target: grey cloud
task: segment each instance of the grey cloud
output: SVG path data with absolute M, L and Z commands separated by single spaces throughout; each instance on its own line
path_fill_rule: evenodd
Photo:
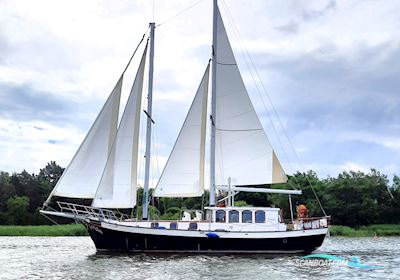
M 279 26 L 274 29 L 276 29 L 281 32 L 283 33 L 290 34 L 297 34 L 299 30 L 299 24 L 298 24 L 294 22 L 290 22 L 284 25 Z
M 275 97 L 280 99 L 278 109 L 280 116 L 287 125 L 286 129 L 296 147 L 306 147 L 307 151 L 302 155 L 305 162 L 312 162 L 318 170 L 318 163 L 324 163 L 340 165 L 346 162 L 358 162 L 379 168 L 389 165 L 400 166 L 400 151 L 390 148 L 379 142 L 380 138 L 400 139 L 400 91 L 400 70 L 398 66 L 400 62 L 400 47 L 396 48 L 388 43 L 373 47 L 361 46 L 356 54 L 345 55 L 334 46 L 328 45 L 315 52 L 292 57 L 275 57 L 268 55 L 257 57 L 257 61 L 262 63 L 262 69 L 268 69 L 268 73 L 273 73 L 280 78 L 269 82 L 268 88 L 275 88 L 274 83 L 284 83 L 274 89 L 279 91 Z M 342 137 L 355 132 L 357 137 Z M 365 139 L 362 135 L 369 135 Z
M 328 12 L 335 9 L 336 7 L 336 1 L 332 0 L 328 2 L 328 3 L 325 7 L 319 10 L 304 10 L 302 16 L 304 20 L 308 21 L 313 20 L 320 17 L 324 15 Z
M 63 97 L 57 97 L 56 94 L 34 89 L 30 85 L 22 84 L 21 85 L 6 83 L 0 83 L 0 118 L 8 119 L 16 121 L 24 121 L 39 120 L 62 126 L 66 123 L 72 123 L 78 126 L 88 127 L 90 121 L 82 117 L 82 112 L 89 112 L 94 111 L 99 107 L 101 102 L 94 102 L 90 104 L 84 101 L 78 103 Z M 33 127 L 36 129 L 41 130 L 44 128 L 38 127 Z
M 259 61 L 264 59 L 264 67 L 270 71 L 277 72 L 287 78 L 294 88 L 291 89 L 302 99 L 309 97 L 308 102 L 314 103 L 323 100 L 336 101 L 342 105 L 349 101 L 363 101 L 367 102 L 370 100 L 356 100 L 363 97 L 377 98 L 379 102 L 396 102 L 399 100 L 398 95 L 398 90 L 400 87 L 400 80 L 397 78 L 400 74 L 400 68 L 394 66 L 400 61 L 400 48 L 393 50 L 390 45 L 382 45 L 377 47 L 367 48 L 363 48 L 358 51 L 357 58 L 342 55 L 335 51 L 335 46 L 329 46 L 321 49 L 331 49 L 329 59 L 320 58 L 320 53 L 316 52 L 296 57 L 285 57 L 271 58 L 272 56 L 264 55 Z M 376 59 L 381 52 L 387 54 L 386 58 L 379 61 Z
M 43 131 L 44 130 L 48 130 L 46 129 L 41 127 L 35 126 L 31 126 L 37 130 Z

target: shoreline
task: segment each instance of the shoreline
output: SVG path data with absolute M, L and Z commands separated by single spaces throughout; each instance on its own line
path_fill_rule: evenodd
M 31 225 L 27 226 L 13 225 L 0 225 L 0 236 L 88 236 L 86 229 L 82 224 L 64 224 L 62 225 Z
M 48 225 L 26 226 L 4 225 L 0 225 L 0 236 L 88 236 L 86 229 L 82 224 L 65 224 L 63 225 Z M 375 224 L 377 225 L 362 226 L 358 228 L 353 228 L 346 226 L 332 225 L 330 229 L 330 236 L 355 237 L 363 237 L 386 236 L 400 236 L 400 224 Z
M 361 226 L 357 228 L 354 228 L 346 226 L 332 225 L 330 231 L 331 236 L 355 237 L 372 237 L 376 236 L 380 237 L 387 236 L 400 236 L 400 224 L 376 224 L 372 225 L 366 226 Z

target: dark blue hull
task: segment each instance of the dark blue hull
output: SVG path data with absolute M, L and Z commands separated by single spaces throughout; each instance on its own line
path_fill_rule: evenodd
M 134 233 L 107 229 L 98 225 L 92 224 L 87 226 L 90 235 L 95 245 L 98 250 L 104 250 L 126 252 L 163 252 L 186 253 L 284 253 L 306 253 L 311 252 L 321 246 L 325 237 L 325 234 L 306 236 L 279 238 L 265 238 L 261 239 L 247 238 L 206 238 L 196 237 L 174 236 Z

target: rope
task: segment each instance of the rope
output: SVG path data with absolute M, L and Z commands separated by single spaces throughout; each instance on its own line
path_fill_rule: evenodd
M 161 24 L 159 24 L 154 27 L 158 27 L 164 24 L 165 23 L 170 21 L 174 19 L 187 11 L 191 9 L 199 4 L 205 0 L 201 0 L 188 7 L 182 10 L 169 18 L 168 18 L 160 23 Z
M 152 11 L 152 19 L 154 23 L 155 20 L 155 0 L 153 0 Z
M 292 165 L 280 138 L 269 111 L 265 103 L 263 97 L 262 99 L 261 91 L 257 83 L 252 71 L 252 67 L 256 69 L 254 64 L 249 53 L 246 48 L 244 43 L 240 35 L 237 27 L 233 19 L 232 15 L 231 15 L 227 6 L 223 1 L 224 8 L 228 16 L 228 20 L 232 26 L 236 36 L 241 44 L 242 52 L 248 57 L 243 56 L 245 63 L 249 70 L 252 79 L 256 88 L 258 94 L 260 98 L 265 111 L 271 123 L 274 132 L 278 141 L 280 148 L 284 154 L 288 164 L 292 170 L 293 169 Z M 301 187 L 296 177 L 294 178 L 298 187 Z M 260 76 L 259 78 L 258 72 L 256 72 L 259 81 L 261 81 Z M 289 186 L 296 190 L 292 185 Z M 249 65 L 249 59 L 252 65 Z M 278 113 L 274 110 L 275 114 Z M 270 101 L 271 105 L 272 103 L 271 99 Z
M 238 29 L 233 20 L 233 18 L 229 11 L 229 10 L 224 0 L 222 2 L 226 11 L 227 11 L 228 17 L 232 25 L 235 30 L 237 36 L 241 42 L 242 48 L 247 56 L 262 88 L 270 103 L 274 113 L 276 116 L 280 125 L 281 126 L 285 136 L 289 143 L 296 157 L 297 161 L 301 164 L 300 159 L 290 139 L 284 126 L 268 93 L 263 82 L 262 81 L 252 58 L 239 34 Z M 261 92 L 253 76 L 252 70 L 250 72 L 251 76 L 256 86 L 259 95 L 263 105 L 267 113 L 270 120 L 275 133 L 276 133 L 278 141 L 280 144 L 281 148 L 285 155 L 290 165 L 290 161 L 284 148 L 281 142 L 274 124 L 266 107 L 264 100 L 261 95 Z M 311 182 L 307 176 L 306 177 L 307 181 L 311 188 L 315 197 L 316 198 L 321 209 L 325 216 L 327 215 L 319 199 Z M 297 176 L 293 176 L 295 180 L 299 188 L 300 185 L 296 177 Z M 246 65 L 250 68 L 247 60 L 245 59 Z
M 307 180 L 314 194 L 316 199 L 317 199 L 319 205 L 325 217 L 326 215 L 327 217 L 327 215 L 319 199 L 319 198 L 316 193 L 313 186 L 312 185 L 308 177 L 307 176 Z
M 144 39 L 148 31 L 149 27 L 148 27 L 142 37 L 134 51 L 128 62 L 121 75 L 121 76 L 124 75 L 124 74 L 128 68 L 132 60 L 140 46 Z

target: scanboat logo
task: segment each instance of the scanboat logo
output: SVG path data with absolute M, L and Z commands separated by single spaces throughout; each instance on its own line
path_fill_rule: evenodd
M 296 261 L 296 265 L 303 266 L 321 267 L 334 266 L 338 267 L 341 266 L 356 268 L 361 269 L 383 269 L 383 266 L 379 265 L 373 265 L 361 263 L 359 258 L 353 256 L 348 258 L 340 257 L 332 255 L 324 254 L 313 254 L 302 257 Z

